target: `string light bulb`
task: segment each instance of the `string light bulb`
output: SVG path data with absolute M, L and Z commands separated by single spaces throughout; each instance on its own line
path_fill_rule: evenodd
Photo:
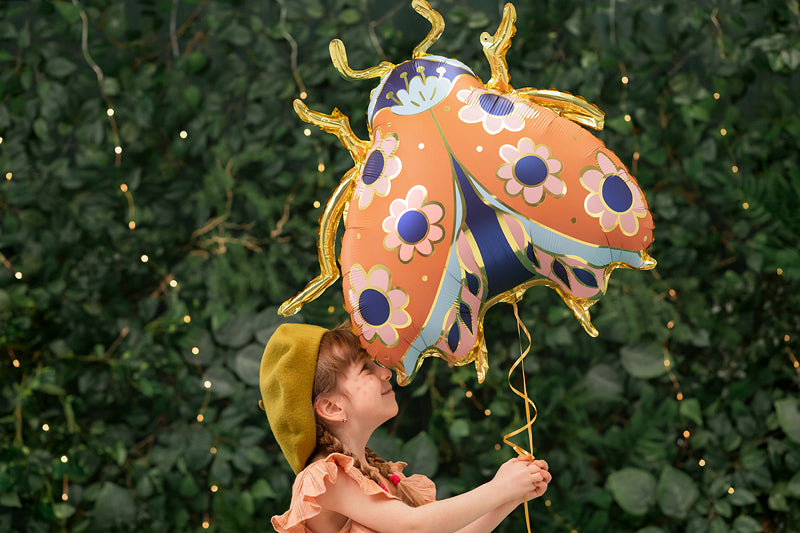
M 183 318 L 184 323 L 188 323 L 187 324 L 191 322 L 191 318 L 190 315 L 185 315 Z
M 205 380 L 203 383 L 203 387 L 206 389 L 210 389 L 212 386 L 212 384 L 210 380 Z
M 0 143 L 1 145 L 3 141 L 3 137 L 0 137 Z
M 313 203 L 314 208 L 319 208 L 321 205 L 321 203 L 317 200 L 316 199 Z
M 142 263 L 146 263 L 149 261 L 149 257 L 145 254 L 142 254 L 140 258 L 140 259 Z
M 120 190 L 123 192 L 127 192 L 128 190 L 128 186 L 124 183 L 120 185 Z
M 18 272 L 15 272 L 14 277 L 19 280 L 22 279 L 23 276 L 21 272 L 20 271 L 16 271 Z
M 309 128 L 305 128 L 303 131 L 303 134 L 306 136 L 310 136 L 311 134 L 311 130 Z
M 729 495 L 730 494 L 734 494 L 735 490 L 733 487 L 729 487 L 727 491 Z
M 305 91 L 301 91 L 299 95 L 302 100 L 303 98 L 303 100 L 307 98 L 307 92 Z
M 717 92 L 716 91 L 713 95 L 713 96 L 715 100 L 719 100 L 720 98 L 720 94 Z
M 192 354 L 197 355 L 199 354 L 199 349 L 196 345 L 194 348 L 193 346 L 191 350 Z
M 42 430 L 46 432 L 48 432 L 50 429 L 49 425 L 46 423 L 45 422 L 42 426 Z
M 706 465 L 706 461 L 704 459 L 700 459 L 698 462 L 698 464 L 700 467 L 704 467 Z
M 60 459 L 62 463 L 67 463 L 68 461 L 68 457 L 66 455 L 62 455 Z
M 174 288 L 178 286 L 178 282 L 176 280 L 172 279 L 171 281 L 170 279 L 169 285 Z
M 629 83 L 629 79 L 628 76 L 622 76 L 621 81 L 623 85 L 627 85 Z
M 129 221 L 128 226 L 131 230 L 135 229 L 136 225 L 134 221 Z
M 213 455 L 217 453 L 217 448 L 215 447 L 211 447 L 210 449 L 210 453 Z
M 201 412 L 200 414 L 198 414 L 196 418 L 197 422 L 203 422 L 204 418 L 204 416 Z
M 12 172 L 8 171 L 5 175 L 6 180 L 11 180 L 13 176 Z
M 185 130 L 181 130 L 179 134 L 179 137 L 182 139 L 186 139 L 188 136 L 188 132 Z
M 631 122 L 632 119 L 630 115 L 629 114 L 625 114 L 627 115 L 624 115 L 624 120 L 627 122 Z
M 721 128 L 723 129 L 720 129 L 720 133 L 722 136 L 726 136 L 727 134 L 727 130 L 725 128 Z
M 108 108 L 106 112 L 107 116 L 109 117 L 113 117 L 115 113 L 114 109 L 112 108 Z
M 325 165 L 323 163 L 319 163 L 318 166 L 318 172 L 324 172 L 325 168 Z
M 68 501 L 68 494 L 67 492 L 63 492 L 61 496 L 62 501 Z
M 216 485 L 211 485 L 210 489 L 212 493 L 216 493 L 218 490 L 218 486 Z
M 122 152 L 122 147 L 118 145 L 114 148 L 115 154 L 120 155 Z

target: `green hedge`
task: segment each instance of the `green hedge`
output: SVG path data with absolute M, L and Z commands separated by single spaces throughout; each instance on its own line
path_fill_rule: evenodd
M 329 63 L 327 43 L 337 36 L 346 43 L 353 68 L 406 59 L 429 27 L 405 2 L 318 0 L 263 2 L 200 0 L 11 1 L 0 7 L 0 341 L 3 353 L 0 416 L 0 531 L 191 530 L 269 530 L 268 517 L 287 508 L 292 477 L 257 406 L 257 365 L 263 345 L 279 322 L 275 309 L 317 273 L 316 234 L 321 207 L 352 161 L 333 136 L 305 129 L 290 107 L 303 86 L 310 107 L 327 113 L 335 106 L 350 116 L 356 133 L 366 139 L 365 112 L 371 84 L 343 81 Z M 536 531 L 741 532 L 792 531 L 800 521 L 800 374 L 795 363 L 800 332 L 800 255 L 798 251 L 800 34 L 798 1 L 543 1 L 518 3 L 517 32 L 507 58 L 514 87 L 555 88 L 583 96 L 606 112 L 606 129 L 599 136 L 627 163 L 647 193 L 656 226 L 652 253 L 660 263 L 653 272 L 616 271 L 607 294 L 592 312 L 601 337 L 590 339 L 553 291 L 530 289 L 519 310 L 534 339 L 526 365 L 529 390 L 540 411 L 534 427 L 535 455 L 548 459 L 555 478 L 545 498 L 530 504 Z M 450 368 L 440 360 L 428 360 L 413 383 L 397 393 L 402 413 L 374 437 L 377 450 L 435 478 L 442 496 L 468 489 L 489 478 L 511 450 L 496 445 L 524 419 L 522 402 L 508 390 L 507 371 L 520 348 L 513 313 L 500 305 L 486 315 L 491 369 L 480 386 L 471 367 Z M 446 32 L 430 52 L 461 59 L 486 80 L 489 70 L 478 43 L 479 32 L 496 30 L 502 5 L 474 0 L 441 0 L 433 4 L 445 16 Z M 299 320 L 333 326 L 344 319 L 339 283 L 300 313 Z M 519 509 L 499 529 L 520 532 L 525 516 Z

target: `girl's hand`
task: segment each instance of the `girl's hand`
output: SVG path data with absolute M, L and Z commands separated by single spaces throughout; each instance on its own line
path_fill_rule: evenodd
M 525 497 L 537 497 L 544 493 L 551 478 L 545 461 L 537 460 L 533 461 L 524 457 L 518 457 L 510 460 L 501 465 L 491 482 L 506 495 L 506 501 L 519 500 Z

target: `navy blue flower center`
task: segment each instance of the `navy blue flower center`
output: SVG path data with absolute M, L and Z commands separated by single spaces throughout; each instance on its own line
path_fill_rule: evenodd
M 539 157 L 535 155 L 527 155 L 517 160 L 514 166 L 514 174 L 518 181 L 527 186 L 537 186 L 544 182 L 548 174 L 548 169 L 546 163 Z
M 368 157 L 364 165 L 362 180 L 365 185 L 371 185 L 376 181 L 377 181 L 384 169 L 384 158 L 383 153 L 379 150 L 374 150 Z
M 607 206 L 616 212 L 621 213 L 627 212 L 633 202 L 633 196 L 631 191 L 624 179 L 619 176 L 614 174 L 606 177 L 602 186 L 602 197 Z
M 408 210 L 401 215 L 397 223 L 397 230 L 398 234 L 403 241 L 410 244 L 414 244 L 424 239 L 428 232 L 428 221 L 426 217 L 422 212 L 415 210 Z
M 485 93 L 479 96 L 479 104 L 483 110 L 492 115 L 499 116 L 506 116 L 512 112 L 514 106 L 513 102 L 502 96 L 489 93 Z
M 367 323 L 373 326 L 382 326 L 388 319 L 391 312 L 391 306 L 386 296 L 381 292 L 375 289 L 367 288 L 359 295 L 359 310 L 361 315 Z

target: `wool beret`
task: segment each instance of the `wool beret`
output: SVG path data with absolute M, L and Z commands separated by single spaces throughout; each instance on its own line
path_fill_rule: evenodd
M 280 325 L 268 341 L 261 360 L 259 381 L 262 400 L 260 404 L 266 414 L 273 434 L 293 471 L 299 473 L 316 446 L 316 425 L 312 399 L 313 385 L 321 338 L 328 330 L 314 325 L 290 323 Z

